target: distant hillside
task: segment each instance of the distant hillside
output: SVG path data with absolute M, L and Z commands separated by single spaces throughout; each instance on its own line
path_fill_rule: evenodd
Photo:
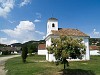
M 29 41 L 22 44 L 20 43 L 14 43 L 10 45 L 2 44 L 0 42 L 0 47 L 10 47 L 12 45 L 14 47 L 20 47 L 25 44 L 29 45 L 32 44 L 37 43 L 37 44 L 41 43 L 45 43 L 45 40 L 36 41 L 32 40 L 33 41 Z
M 10 47 L 12 45 L 1 44 L 0 42 L 0 47 Z
M 15 43 L 11 44 L 13 47 L 21 47 L 23 45 L 20 43 Z
M 89 41 L 89 45 L 93 45 L 100 46 L 100 38 L 90 38 Z
M 41 43 L 45 43 L 45 40 L 41 40 L 39 41 L 29 41 L 24 43 L 23 45 L 27 45 L 28 49 L 32 48 L 36 53 L 38 50 L 38 45 Z
M 45 40 L 42 40 L 38 41 L 30 41 L 23 43 L 26 44 L 30 44 L 37 43 L 37 44 L 41 43 L 45 43 Z

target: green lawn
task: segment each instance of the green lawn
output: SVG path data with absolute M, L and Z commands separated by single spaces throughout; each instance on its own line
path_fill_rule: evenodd
M 72 62 L 69 62 L 69 66 L 70 65 L 68 69 L 66 69 L 65 73 L 67 74 L 61 74 L 63 73 L 62 70 L 63 72 L 62 68 L 63 70 L 63 65 L 60 65 L 56 66 L 53 62 L 49 63 L 51 62 L 45 62 L 45 56 L 40 56 L 34 55 L 36 56 L 28 57 L 27 60 L 28 62 L 25 64 L 22 63 L 22 61 L 21 57 L 14 58 L 7 61 L 6 64 L 6 69 L 8 69 L 8 71 L 7 75 L 100 75 L 100 56 L 91 56 L 91 60 L 89 61 Z

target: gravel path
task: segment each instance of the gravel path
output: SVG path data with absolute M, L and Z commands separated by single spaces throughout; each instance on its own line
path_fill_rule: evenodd
M 12 55 L 10 56 L 4 57 L 0 57 L 0 75 L 6 75 L 7 70 L 4 70 L 5 66 L 4 68 L 5 65 L 5 61 L 9 60 L 8 59 L 20 56 L 21 55 Z

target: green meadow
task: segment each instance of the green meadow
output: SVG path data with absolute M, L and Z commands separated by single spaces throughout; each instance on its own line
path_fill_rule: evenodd
M 91 60 L 89 61 L 73 61 L 69 62 L 69 64 L 70 66 L 65 69 L 67 70 L 63 70 L 63 64 L 59 64 L 57 67 L 54 62 L 49 62 L 45 61 L 45 56 L 41 56 L 36 55 L 32 56 L 29 56 L 27 59 L 27 63 L 23 63 L 21 57 L 18 57 L 10 59 L 6 62 L 5 67 L 7 68 L 4 68 L 8 70 L 7 75 L 100 75 L 100 56 L 91 56 Z

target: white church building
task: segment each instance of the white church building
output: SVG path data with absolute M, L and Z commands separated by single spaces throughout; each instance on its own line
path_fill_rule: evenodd
M 89 45 L 89 36 L 86 34 L 77 29 L 63 28 L 58 28 L 58 19 L 54 18 L 49 18 L 47 22 L 47 32 L 45 40 L 46 41 L 46 45 L 44 45 L 45 46 L 47 46 L 43 49 L 44 48 L 42 47 L 42 49 L 40 48 L 39 47 L 38 54 L 39 55 L 46 55 L 46 60 L 51 61 L 56 61 L 55 58 L 53 54 L 48 54 L 48 50 L 47 52 L 46 47 L 51 45 L 51 38 L 59 38 L 60 34 L 61 35 L 69 36 L 75 38 L 82 38 L 83 40 L 84 45 L 85 43 L 86 49 L 86 54 L 84 56 L 82 60 L 90 60 L 90 56 Z M 40 46 L 44 46 L 42 45 Z

